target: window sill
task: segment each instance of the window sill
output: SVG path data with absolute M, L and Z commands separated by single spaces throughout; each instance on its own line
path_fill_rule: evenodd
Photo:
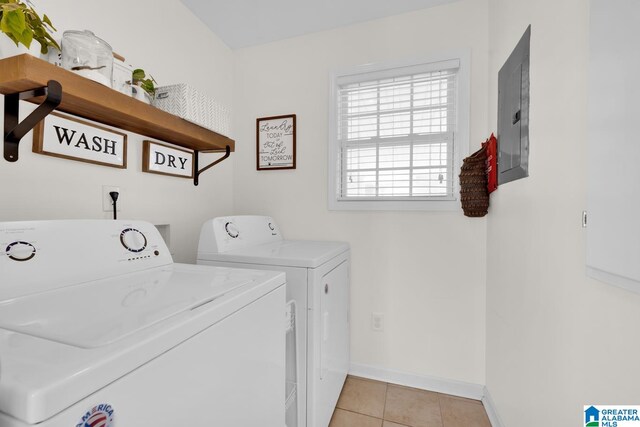
M 396 201 L 382 200 L 378 201 L 338 200 L 331 198 L 327 206 L 330 211 L 446 211 L 450 212 L 461 211 L 460 200 L 406 201 Z

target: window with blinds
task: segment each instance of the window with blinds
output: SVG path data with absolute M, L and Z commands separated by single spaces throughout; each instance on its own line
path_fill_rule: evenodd
M 456 133 L 457 84 L 459 64 L 457 60 L 439 62 L 336 77 L 335 83 L 335 111 L 337 148 L 336 195 L 338 200 L 346 201 L 355 200 L 454 200 L 454 148 Z

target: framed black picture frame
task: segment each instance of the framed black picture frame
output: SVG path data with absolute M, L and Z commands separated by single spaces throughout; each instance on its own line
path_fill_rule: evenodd
M 256 166 L 257 170 L 273 170 L 296 169 L 296 114 L 290 114 L 288 115 L 282 115 L 258 118 L 256 121 Z

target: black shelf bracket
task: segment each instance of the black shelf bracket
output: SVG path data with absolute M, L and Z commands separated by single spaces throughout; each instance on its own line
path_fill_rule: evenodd
M 54 80 L 50 80 L 46 87 L 5 95 L 4 106 L 4 159 L 10 162 L 17 162 L 19 154 L 19 144 L 22 138 L 38 124 L 42 120 L 60 105 L 62 98 L 62 87 L 60 83 Z M 44 101 L 27 117 L 21 122 L 19 122 L 19 108 L 20 100 L 24 100 L 44 96 Z
M 229 157 L 231 152 L 231 148 L 228 144 L 225 149 L 225 154 L 220 158 L 216 160 L 210 164 L 199 170 L 199 161 L 200 153 L 207 153 L 222 152 L 219 150 L 196 150 L 194 153 L 194 185 L 198 187 L 199 181 L 199 176 L 204 172 L 209 169 L 218 164 Z

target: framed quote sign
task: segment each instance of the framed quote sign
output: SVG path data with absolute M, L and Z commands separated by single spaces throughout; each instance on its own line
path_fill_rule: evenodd
M 74 117 L 55 113 L 51 113 L 34 127 L 33 152 L 50 156 L 124 169 L 127 165 L 127 135 Z
M 296 169 L 296 114 L 289 115 L 266 117 L 257 119 L 257 170 Z
M 173 176 L 187 178 L 193 178 L 194 174 L 194 155 L 193 151 L 183 149 L 152 141 L 144 141 L 143 148 L 143 164 L 142 166 L 143 172 Z

